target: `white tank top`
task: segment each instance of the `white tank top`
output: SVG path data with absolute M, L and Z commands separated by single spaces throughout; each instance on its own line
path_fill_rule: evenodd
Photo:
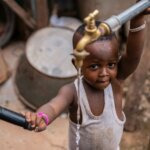
M 85 90 L 83 86 L 83 84 L 81 81 L 81 89 L 80 87 L 81 92 L 81 96 L 80 105 L 82 113 L 82 123 L 80 129 L 80 140 L 79 149 L 82 150 L 119 150 L 119 146 L 123 132 L 123 128 L 126 118 L 124 114 L 123 112 L 123 121 L 121 121 L 118 117 L 116 113 L 111 83 L 107 88 L 104 89 L 104 108 L 102 114 L 98 116 L 93 115 L 90 109 L 90 108 Z M 69 150 L 75 150 L 76 148 L 76 124 L 74 123 L 70 120 L 69 127 Z M 75 80 L 75 85 L 77 91 L 77 80 Z

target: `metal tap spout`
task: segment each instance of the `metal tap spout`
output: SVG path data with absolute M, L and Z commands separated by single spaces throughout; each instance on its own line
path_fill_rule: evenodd
M 85 47 L 86 45 L 95 40 L 100 36 L 100 33 L 95 24 L 95 17 L 99 12 L 100 11 L 96 10 L 94 12 L 89 14 L 89 16 L 84 19 L 84 21 L 86 24 L 85 29 L 85 33 L 81 40 L 79 41 L 76 47 L 77 52 L 78 51 L 82 51 Z
M 96 27 L 95 22 L 95 16 L 99 13 L 98 10 L 93 11 L 95 12 L 89 14 L 89 16 L 84 19 L 85 24 L 86 22 L 85 32 L 84 36 L 81 39 L 77 44 L 75 49 L 74 50 L 73 55 L 74 55 L 76 59 L 75 60 L 75 64 L 77 68 L 81 68 L 81 67 L 83 63 L 84 58 L 88 55 L 90 54 L 85 50 L 85 48 L 86 46 L 93 41 L 97 39 L 100 35 L 100 30 Z
M 74 50 L 73 54 L 75 58 L 75 64 L 77 68 L 78 69 L 82 67 L 83 61 L 85 57 L 89 55 L 89 54 L 85 49 L 86 46 L 93 41 L 97 40 L 99 37 L 105 34 L 106 36 L 106 34 L 110 34 L 111 31 L 108 25 L 104 23 L 101 23 L 98 28 L 95 23 L 95 19 L 96 15 L 100 12 L 97 10 L 93 11 L 95 12 L 89 14 L 89 16 L 84 19 L 85 24 L 86 23 L 84 36 L 83 36 L 77 44 L 75 49 Z

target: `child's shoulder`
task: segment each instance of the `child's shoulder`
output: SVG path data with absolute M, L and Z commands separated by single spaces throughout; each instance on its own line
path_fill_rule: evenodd
M 68 92 L 74 94 L 76 90 L 75 91 L 75 86 L 73 82 L 66 84 L 65 85 L 61 87 L 60 91 Z
M 63 100 L 65 105 L 66 103 L 66 101 L 68 105 L 72 103 L 74 99 L 75 95 L 75 88 L 73 83 L 68 83 L 70 84 L 67 84 L 61 87 L 58 92 L 56 98 L 57 99 L 61 99 L 62 102 Z
M 70 83 L 64 85 L 63 88 L 69 88 L 74 89 L 75 87 L 74 82 L 70 82 Z
M 113 92 L 117 94 L 122 93 L 123 87 L 123 85 L 124 81 L 119 80 L 115 79 L 111 81 L 111 85 L 112 85 Z

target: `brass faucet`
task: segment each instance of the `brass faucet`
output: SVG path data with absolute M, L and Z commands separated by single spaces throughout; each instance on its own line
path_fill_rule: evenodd
M 101 23 L 97 29 L 95 22 L 95 18 L 96 16 L 99 12 L 100 11 L 96 10 L 94 12 L 89 14 L 89 16 L 87 16 L 84 20 L 85 24 L 86 22 L 85 32 L 84 36 L 81 39 L 76 46 L 76 48 L 74 50 L 73 54 L 75 58 L 75 64 L 77 68 L 78 69 L 82 67 L 83 61 L 85 57 L 89 55 L 89 54 L 85 49 L 86 46 L 93 41 L 97 39 L 101 36 L 105 34 L 109 34 L 110 33 L 110 29 L 108 25 L 104 23 Z

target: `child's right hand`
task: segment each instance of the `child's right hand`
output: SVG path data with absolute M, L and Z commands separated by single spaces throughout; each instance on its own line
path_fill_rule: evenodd
M 141 13 L 144 15 L 149 15 L 150 13 L 150 7 L 145 10 L 143 10 L 145 11 Z M 142 0 L 140 0 L 135 1 L 138 2 Z
M 27 122 L 31 124 L 31 126 L 35 132 L 39 132 L 45 130 L 47 126 L 45 120 L 36 113 L 30 112 L 23 112 L 22 115 L 24 115 L 26 119 Z

